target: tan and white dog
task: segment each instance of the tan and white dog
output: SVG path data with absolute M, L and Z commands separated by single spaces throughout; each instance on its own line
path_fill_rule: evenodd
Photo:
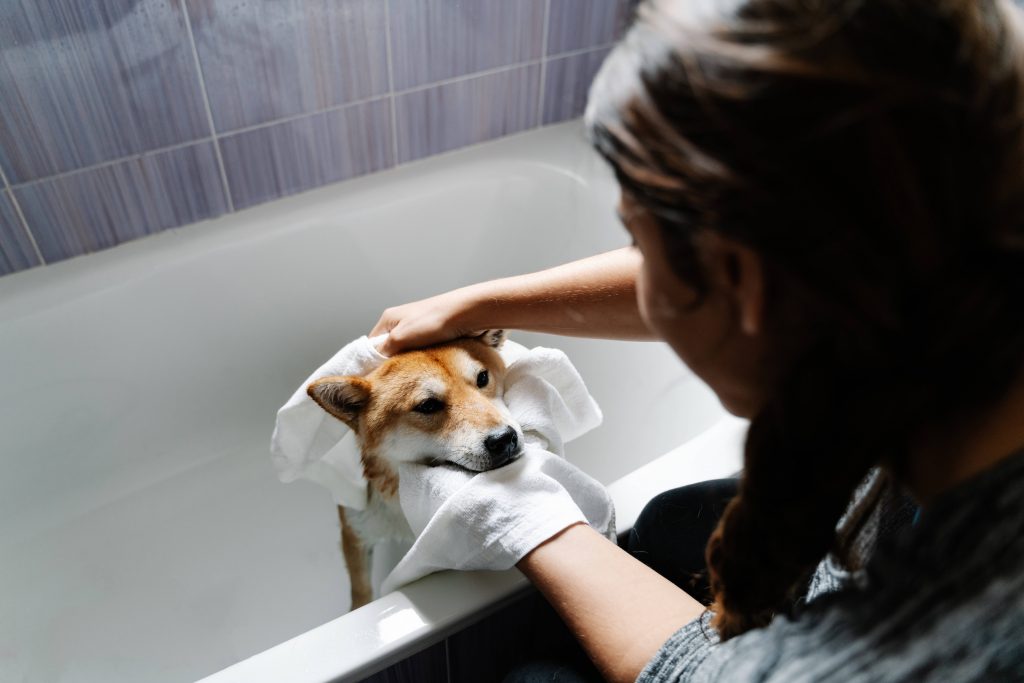
M 424 349 L 396 354 L 366 376 L 329 376 L 310 383 L 307 388 L 308 395 L 325 410 L 353 429 L 360 447 L 363 472 L 368 482 L 368 504 L 364 511 L 338 506 L 341 529 L 341 545 L 351 582 L 352 610 L 371 601 L 371 558 L 374 545 L 387 539 L 412 540 L 412 533 L 399 504 L 397 463 L 414 462 L 431 465 L 452 464 L 475 472 L 498 468 L 519 457 L 524 436 L 502 399 L 506 367 L 498 351 L 505 338 L 501 330 Z

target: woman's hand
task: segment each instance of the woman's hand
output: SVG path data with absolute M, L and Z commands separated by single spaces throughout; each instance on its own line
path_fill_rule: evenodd
M 530 551 L 568 526 L 589 520 L 585 512 L 565 487 L 565 481 L 573 482 L 583 475 L 565 460 L 541 451 L 528 451 L 524 456 L 498 469 L 477 473 L 446 465 L 432 466 L 415 463 L 402 463 L 399 467 L 399 496 L 402 509 L 411 528 L 418 538 L 414 552 L 426 557 L 430 566 L 462 570 L 473 569 L 502 570 L 510 568 Z M 606 527 L 610 520 L 611 503 L 606 494 L 599 504 L 584 502 L 596 524 Z M 594 481 L 594 491 L 604 492 Z
M 389 356 L 404 350 L 441 343 L 461 337 L 478 335 L 481 330 L 474 329 L 471 320 L 476 304 L 471 288 L 463 288 L 418 301 L 386 309 L 370 333 L 371 337 L 387 333 L 388 337 L 379 348 L 382 353 Z
M 497 469 L 476 473 L 449 465 L 432 466 L 410 462 L 398 465 L 400 506 L 417 540 L 392 572 L 384 586 L 386 591 L 443 568 L 463 570 L 507 570 L 543 542 L 571 525 L 588 523 L 604 536 L 614 535 L 614 507 L 606 491 L 599 483 L 559 456 L 529 445 L 518 459 Z
M 603 492 L 605 496 L 583 495 L 582 472 L 554 454 L 534 451 L 499 469 L 475 473 L 448 467 L 406 463 L 399 466 L 399 495 L 402 509 L 418 541 L 394 571 L 397 586 L 442 568 L 465 570 L 499 570 L 517 566 L 554 606 L 609 681 L 632 681 L 674 632 L 703 613 L 703 605 L 606 538 L 613 518 L 611 502 L 603 488 L 594 481 L 591 490 Z
M 516 565 L 540 591 L 561 616 L 607 680 L 614 683 L 633 682 L 670 636 L 687 623 L 700 617 L 706 609 L 700 603 L 649 567 L 585 525 L 577 524 L 568 527 L 527 554 Z
M 641 318 L 636 299 L 635 282 L 641 263 L 640 255 L 635 248 L 627 247 L 534 273 L 488 281 L 385 310 L 369 335 L 390 334 L 379 350 L 386 355 L 409 349 L 448 341 L 464 336 L 473 336 L 486 329 L 515 329 L 574 336 L 617 339 L 652 340 L 656 338 Z

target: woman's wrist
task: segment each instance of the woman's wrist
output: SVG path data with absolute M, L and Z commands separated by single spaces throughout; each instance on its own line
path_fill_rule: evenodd
M 539 545 L 515 565 L 540 591 L 576 635 L 606 679 L 612 681 L 632 681 L 672 634 L 705 611 L 705 607 L 667 580 L 585 524 L 573 524 Z
M 501 322 L 499 299 L 495 296 L 494 281 L 488 281 L 467 286 L 459 289 L 454 292 L 459 299 L 452 317 L 452 324 L 458 328 L 470 332 L 479 332 L 490 329 L 502 329 L 509 327 Z
M 580 521 L 569 525 L 542 542 L 517 562 L 516 566 L 525 575 L 532 580 L 532 576 L 539 567 L 543 565 L 546 556 L 552 552 L 559 552 L 559 545 L 567 545 L 576 539 L 571 538 L 567 539 L 567 535 L 576 535 L 584 529 L 591 529 L 585 521 Z
M 529 329 L 536 326 L 541 320 L 532 321 L 520 315 L 522 305 L 531 303 L 526 299 L 532 293 L 527 280 L 528 276 L 512 276 L 473 284 L 457 290 L 460 300 L 456 314 L 457 323 L 460 328 L 475 331 L 481 331 L 491 329 Z M 533 307 L 536 315 L 540 316 L 540 311 Z

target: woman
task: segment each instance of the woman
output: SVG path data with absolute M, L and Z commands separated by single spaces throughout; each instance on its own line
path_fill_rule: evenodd
M 390 331 L 385 353 L 498 327 L 605 337 L 664 339 L 734 413 L 751 418 L 743 479 L 706 545 L 711 609 L 584 525 L 569 526 L 528 553 L 517 564 L 554 606 L 605 677 L 614 681 L 744 680 L 1024 680 L 1024 106 L 1024 20 L 1009 0 L 649 0 L 594 82 L 586 118 L 591 140 L 612 165 L 622 189 L 620 212 L 636 246 L 539 273 L 474 286 L 386 311 L 373 332 Z M 914 523 L 887 540 L 880 529 L 893 526 L 901 493 L 921 507 Z M 835 586 L 807 585 L 830 568 L 843 570 Z

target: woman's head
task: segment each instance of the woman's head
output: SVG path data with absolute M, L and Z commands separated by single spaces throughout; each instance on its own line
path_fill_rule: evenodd
M 645 317 L 720 395 L 730 409 L 753 417 L 740 496 L 731 506 L 707 549 L 719 629 L 727 637 L 767 622 L 835 541 L 835 525 L 853 489 L 872 465 L 882 463 L 895 472 L 916 439 L 930 428 L 983 409 L 1003 395 L 1020 372 L 1024 342 L 1024 51 L 1017 12 L 1007 0 L 651 0 L 640 7 L 636 24 L 602 67 L 591 92 L 586 119 L 593 142 L 612 164 L 623 190 L 622 214 L 646 259 L 638 289 Z

